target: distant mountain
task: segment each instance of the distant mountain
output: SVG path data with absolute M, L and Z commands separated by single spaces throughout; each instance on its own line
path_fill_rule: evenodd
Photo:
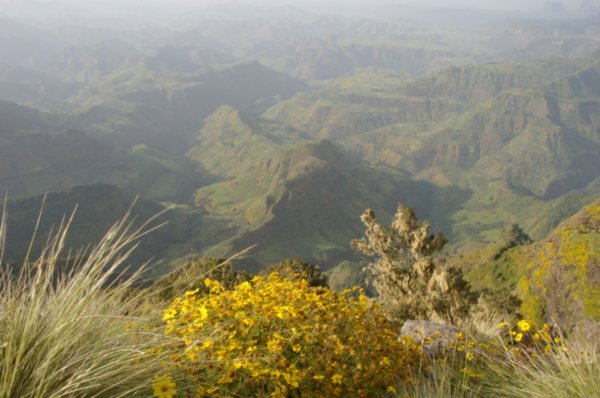
M 54 32 L 45 31 L 34 26 L 24 24 L 6 16 L 0 15 L 0 53 L 2 57 L 0 60 L 0 68 L 8 66 L 30 62 L 37 56 L 54 53 L 59 47 L 56 45 Z
M 73 129 L 61 130 L 64 120 L 52 114 L 44 113 L 0 100 L 0 191 L 14 197 L 41 194 L 47 191 L 76 185 L 102 182 L 115 184 L 133 194 L 142 194 L 156 200 L 175 200 L 190 201 L 195 185 L 201 184 L 206 175 L 186 161 L 174 160 L 165 155 L 142 146 L 127 150 L 97 141 L 82 131 Z
M 16 60 L 4 66 L 0 64 L 0 99 L 59 113 L 69 120 L 69 127 L 84 130 L 95 138 L 128 147 L 138 144 L 143 144 L 173 153 L 180 153 L 189 147 L 191 135 L 201 126 L 203 119 L 219 107 L 226 104 L 240 108 L 251 106 L 258 101 L 271 98 L 286 98 L 306 88 L 304 83 L 287 75 L 268 68 L 255 61 L 238 62 L 233 56 L 192 44 L 169 44 L 141 50 L 125 40 L 103 39 L 92 45 L 66 45 L 50 54 L 34 52 L 29 62 Z
M 442 62 L 450 63 L 450 59 L 459 55 L 441 45 L 432 44 L 428 47 L 397 44 L 389 44 L 337 41 L 333 39 L 322 39 L 320 40 L 310 40 L 287 43 L 280 47 L 271 48 L 267 46 L 263 51 L 257 50 L 255 56 L 266 60 L 275 68 L 289 73 L 300 78 L 321 80 L 336 78 L 359 69 L 369 67 L 387 69 L 405 72 L 411 74 L 423 74 L 433 67 L 439 67 Z
M 303 83 L 286 75 L 276 72 L 257 63 L 252 62 L 231 65 L 188 73 L 176 70 L 156 71 L 153 66 L 135 67 L 117 71 L 90 85 L 68 100 L 78 109 L 74 113 L 74 122 L 80 126 L 88 126 L 90 133 L 128 145 L 140 143 L 174 152 L 181 151 L 188 146 L 193 133 L 202 125 L 203 119 L 222 105 L 229 105 L 241 108 L 251 105 L 264 98 L 277 97 L 286 98 L 305 88 Z
M 177 231 L 168 245 L 157 244 L 156 251 L 171 259 L 190 254 L 223 257 L 256 244 L 240 265 L 252 270 L 284 257 L 298 257 L 330 267 L 344 260 L 357 260 L 347 243 L 363 233 L 358 216 L 369 206 L 385 220 L 400 201 L 413 207 L 451 240 L 450 253 L 474 250 L 498 239 L 505 227 L 518 222 L 531 237 L 539 240 L 600 193 L 600 100 L 597 19 L 563 20 L 498 20 L 498 14 L 441 10 L 428 18 L 454 19 L 453 27 L 406 18 L 406 8 L 388 4 L 362 14 L 349 10 L 320 15 L 293 7 L 281 7 L 268 14 L 248 6 L 223 14 L 219 7 L 163 25 L 144 21 L 113 25 L 89 19 L 78 21 L 51 19 L 29 26 L 3 18 L 0 28 L 0 68 L 0 188 L 16 200 L 28 200 L 49 190 L 52 200 L 81 201 L 102 210 L 105 202 L 123 203 L 138 193 L 151 209 L 172 207 Z M 83 227 L 81 237 L 94 238 Z
M 84 83 L 96 82 L 101 79 L 114 73 L 118 74 L 123 73 L 133 68 L 146 69 L 156 72 L 195 72 L 208 70 L 216 66 L 234 63 L 234 58 L 208 49 L 190 45 L 164 45 L 151 50 L 141 51 L 126 42 L 114 40 L 104 40 L 92 46 L 71 46 L 66 48 L 57 56 L 40 59 L 35 65 L 35 69 L 42 69 L 50 75 L 66 81 L 78 81 Z
M 246 212 L 247 218 L 260 216 L 262 223 L 232 241 L 232 247 L 238 250 L 256 244 L 253 257 L 262 265 L 287 257 L 295 257 L 319 263 L 326 269 L 344 259 L 355 257 L 349 249 L 349 240 L 361 235 L 362 229 L 359 218 L 366 205 L 371 207 L 385 217 L 390 215 L 397 200 L 416 204 L 425 194 L 425 188 L 412 183 L 401 175 L 371 169 L 358 160 L 345 153 L 329 141 L 310 142 L 278 149 L 274 156 L 255 173 L 255 180 L 262 189 L 262 203 Z
M 514 64 L 499 64 L 453 67 L 426 78 L 413 80 L 388 72 L 361 73 L 340 79 L 318 91 L 301 93 L 268 109 L 263 116 L 310 137 L 330 139 L 375 164 L 383 164 L 404 170 L 418 178 L 440 186 L 457 186 L 472 192 L 472 199 L 465 204 L 467 210 L 453 216 L 452 237 L 455 242 L 465 239 L 486 241 L 504 226 L 525 217 L 533 224 L 542 225 L 536 220 L 535 206 L 542 208 L 573 190 L 581 190 L 580 195 L 595 195 L 598 187 L 593 183 L 600 177 L 600 131 L 597 121 L 600 108 L 598 64 L 586 62 L 545 61 Z M 514 213 L 501 211 L 501 203 L 510 203 Z M 550 230 L 536 229 L 535 238 L 542 238 Z
M 485 46 L 500 51 L 497 57 L 501 60 L 513 59 L 530 60 L 554 56 L 571 57 L 582 57 L 591 56 L 600 50 L 600 44 L 597 38 L 599 30 L 599 16 L 592 13 L 584 12 L 587 18 L 569 19 L 543 19 L 538 15 L 530 19 L 509 19 L 498 22 L 490 26 L 490 36 Z
M 59 124 L 59 120 L 55 115 L 45 114 L 35 110 L 6 101 L 0 100 L 0 139 L 5 139 L 29 132 L 39 132 L 53 127 Z

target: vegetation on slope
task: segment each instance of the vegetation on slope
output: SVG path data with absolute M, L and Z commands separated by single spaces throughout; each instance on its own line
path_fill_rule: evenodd
M 600 247 L 599 214 L 599 201 L 584 207 L 577 213 L 562 223 L 544 239 L 531 244 L 523 240 L 517 242 L 499 242 L 483 250 L 450 258 L 449 262 L 464 267 L 467 279 L 479 288 L 490 288 L 505 287 L 515 292 L 523 301 L 521 312 L 530 319 L 539 321 L 552 319 L 562 326 L 566 331 L 570 331 L 577 325 L 585 328 L 600 319 L 597 310 L 600 306 L 598 299 L 598 251 Z

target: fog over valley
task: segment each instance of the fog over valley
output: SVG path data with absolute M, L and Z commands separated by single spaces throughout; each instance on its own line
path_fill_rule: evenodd
M 4 1 L 0 27 L 0 93 L 3 137 L 0 187 L 24 213 L 37 203 L 18 200 L 50 192 L 49 200 L 81 204 L 80 217 L 90 219 L 76 236 L 83 241 L 102 233 L 102 228 L 85 229 L 100 217 L 107 222 L 118 215 L 116 204 L 110 217 L 98 209 L 102 202 L 117 200 L 122 204 L 138 193 L 149 207 L 172 206 L 170 227 L 178 232 L 153 250 L 164 259 L 211 253 L 224 255 L 256 243 L 259 247 L 242 264 L 252 270 L 283 255 L 320 262 L 326 269 L 347 258 L 355 259 L 347 244 L 360 230 L 359 213 L 368 206 L 389 215 L 398 202 L 406 202 L 451 238 L 450 250 L 459 251 L 494 240 L 504 227 L 518 221 L 534 238 L 542 238 L 563 218 L 594 197 L 598 184 L 598 52 L 600 48 L 598 2 L 502 2 L 503 11 L 494 11 L 498 2 L 441 1 L 419 2 L 345 2 L 343 9 L 334 1 L 141 2 Z

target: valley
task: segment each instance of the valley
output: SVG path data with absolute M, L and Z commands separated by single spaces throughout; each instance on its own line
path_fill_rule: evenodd
M 152 275 L 160 275 L 190 256 L 226 257 L 252 246 L 252 251 L 237 262 L 240 268 L 255 271 L 282 258 L 295 257 L 329 269 L 344 261 L 362 261 L 348 244 L 361 233 L 359 214 L 371 207 L 383 218 L 390 218 L 398 203 L 408 204 L 451 241 L 445 252 L 454 255 L 480 249 L 496 240 L 507 226 L 517 223 L 535 240 L 543 239 L 560 223 L 600 195 L 600 40 L 597 17 L 592 14 L 550 19 L 482 14 L 472 11 L 438 25 L 435 12 L 380 5 L 361 17 L 351 8 L 341 13 L 289 7 L 234 9 L 210 5 L 187 15 L 170 15 L 164 24 L 137 20 L 126 26 L 110 19 L 92 19 L 87 26 L 65 22 L 61 16 L 34 25 L 18 15 L 1 16 L 0 47 L 0 190 L 8 194 L 12 251 L 5 254 L 17 262 L 44 194 L 49 193 L 41 229 L 48 230 L 78 203 L 71 244 L 75 247 L 97 237 L 85 226 L 100 225 L 98 236 L 119 218 L 136 195 L 141 196 L 133 211 L 141 220 L 164 208 L 167 226 L 156 232 L 150 250 L 143 249 L 139 261 L 161 260 Z

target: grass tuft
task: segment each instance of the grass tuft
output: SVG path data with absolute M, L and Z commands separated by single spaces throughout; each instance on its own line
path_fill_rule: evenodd
M 541 357 L 535 361 L 522 361 L 508 355 L 505 361 L 495 361 L 489 365 L 492 370 L 490 377 L 491 383 L 490 389 L 492 394 L 497 397 L 515 398 L 520 397 L 543 398 L 549 397 L 558 398 L 587 397 L 600 397 L 600 381 L 598 377 L 600 373 L 600 365 L 598 353 L 599 346 L 597 341 L 588 341 L 581 338 L 570 339 L 565 350 L 556 350 Z
M 132 288 L 140 272 L 126 277 L 122 271 L 139 238 L 152 229 L 147 224 L 135 230 L 128 214 L 112 227 L 97 245 L 74 254 L 65 252 L 65 240 L 74 215 L 64 219 L 49 239 L 36 261 L 25 261 L 17 271 L 3 263 L 0 272 L 0 397 L 56 398 L 61 397 L 128 397 L 149 394 L 148 381 L 158 372 L 160 360 L 157 355 L 147 354 L 163 344 L 161 337 L 157 334 L 140 330 L 132 331 L 132 324 L 144 324 L 147 320 L 137 309 L 141 293 Z M 6 233 L 6 212 L 3 211 L 0 223 L 0 248 Z

